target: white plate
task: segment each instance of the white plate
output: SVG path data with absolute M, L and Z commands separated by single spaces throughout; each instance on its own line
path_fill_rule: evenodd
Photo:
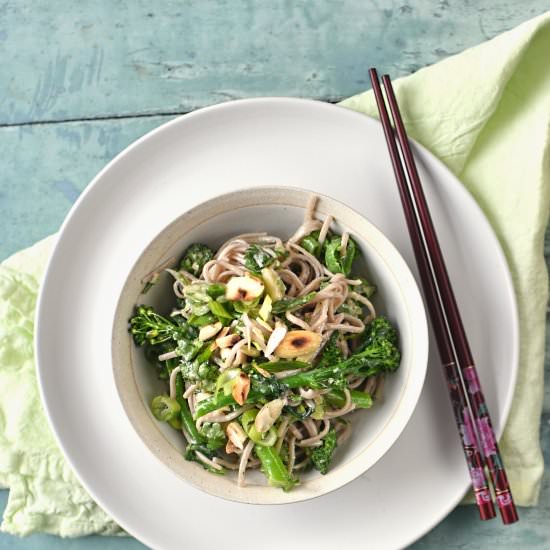
M 183 116 L 155 130 L 124 151 L 95 178 L 65 221 L 45 278 L 38 307 L 36 339 L 39 381 L 46 410 L 59 442 L 76 473 L 91 495 L 129 532 L 153 548 L 209 549 L 221 545 L 247 550 L 268 549 L 310 547 L 313 539 L 318 550 L 341 547 L 397 548 L 410 544 L 440 521 L 458 502 L 468 487 L 468 477 L 434 344 L 424 391 L 411 421 L 395 445 L 367 474 L 338 491 L 311 501 L 283 506 L 255 506 L 232 503 L 202 493 L 160 465 L 136 435 L 124 413 L 115 390 L 110 357 L 111 318 L 125 278 L 144 246 L 168 223 L 189 208 L 222 192 L 261 184 L 297 186 L 331 195 L 363 213 L 391 239 L 416 274 L 416 269 L 381 129 L 376 121 L 343 108 L 306 100 L 268 98 L 227 103 Z M 425 149 L 415 146 L 415 153 L 498 435 L 508 414 L 517 372 L 518 340 L 517 314 L 511 281 L 501 249 L 486 219 L 459 181 Z M 471 508 L 472 521 L 476 521 L 476 510 Z

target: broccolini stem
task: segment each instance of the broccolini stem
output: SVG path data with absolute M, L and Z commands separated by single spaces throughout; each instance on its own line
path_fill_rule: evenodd
M 182 375 L 178 372 L 176 379 L 176 399 L 181 409 L 181 416 L 182 424 L 191 439 L 191 443 L 200 443 L 203 439 L 197 429 L 187 401 L 183 396 L 184 390 L 184 384 Z
M 214 396 L 203 400 L 198 403 L 195 410 L 195 420 L 207 414 L 225 406 L 237 404 L 232 395 L 225 395 L 221 392 Z M 263 395 L 253 390 L 249 392 L 249 394 L 245 402 L 246 404 L 259 402 Z
M 197 419 L 224 406 L 236 404 L 236 402 L 231 394 L 225 395 L 221 392 L 211 397 L 203 400 L 198 403 L 195 410 L 195 419 Z
M 255 445 L 255 450 L 256 454 L 260 461 L 262 466 L 262 470 L 266 476 L 270 485 L 274 487 L 282 488 L 284 491 L 288 491 L 296 484 L 296 480 L 291 476 L 281 458 L 281 457 L 274 447 L 268 447 L 259 445 Z
M 371 408 L 373 401 L 371 394 L 357 390 L 350 390 L 352 403 L 355 404 L 356 408 Z M 345 395 L 343 391 L 334 389 L 330 391 L 326 396 L 327 399 L 331 405 L 340 408 L 344 406 L 346 401 Z

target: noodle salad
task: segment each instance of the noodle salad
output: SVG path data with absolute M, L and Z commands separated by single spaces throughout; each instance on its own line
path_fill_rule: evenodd
M 238 486 L 244 486 L 246 470 L 261 469 L 270 485 L 288 491 L 298 482 L 298 474 L 312 467 L 326 475 L 336 450 L 351 434 L 349 415 L 356 409 L 369 409 L 380 396 L 385 375 L 394 372 L 400 365 L 397 331 L 385 317 L 377 316 L 371 298 L 377 288 L 351 271 L 360 251 L 348 232 L 339 235 L 331 230 L 332 216 L 321 221 L 315 217 L 316 196 L 311 198 L 306 209 L 304 222 L 287 241 L 264 233 L 251 233 L 234 236 L 215 252 L 201 243 L 189 246 L 176 269 L 166 269 L 174 279 L 175 307 L 168 317 L 160 314 L 150 306 L 139 305 L 129 323 L 129 331 L 167 385 L 167 394 L 156 396 L 150 404 L 154 417 L 182 433 L 187 443 L 184 458 L 197 462 L 215 475 L 236 470 Z M 149 276 L 144 292 L 159 280 L 160 270 Z

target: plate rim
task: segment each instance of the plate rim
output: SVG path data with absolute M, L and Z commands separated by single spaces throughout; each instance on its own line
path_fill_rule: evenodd
M 36 305 L 34 343 L 35 357 L 35 366 L 41 401 L 51 430 L 58 445 L 75 476 L 96 503 L 119 525 L 138 540 L 149 546 L 154 546 L 147 536 L 134 534 L 133 529 L 128 529 L 124 521 L 120 521 L 94 490 L 91 483 L 82 477 L 71 456 L 65 447 L 57 429 L 45 390 L 45 373 L 43 365 L 47 362 L 41 359 L 43 346 L 48 344 L 41 339 L 44 295 L 52 277 L 52 267 L 56 261 L 65 232 L 87 198 L 101 182 L 104 175 L 123 158 L 146 141 L 163 132 L 186 121 L 211 114 L 216 111 L 251 105 L 271 104 L 276 103 L 332 110 L 339 110 L 342 115 L 354 118 L 361 117 L 380 127 L 380 137 L 383 131 L 379 120 L 364 113 L 341 105 L 327 103 L 319 100 L 288 97 L 269 96 L 231 100 L 198 109 L 165 122 L 146 133 L 123 149 L 95 175 L 72 206 L 60 227 L 54 248 L 47 262 Z M 510 269 L 498 237 L 482 209 L 467 188 L 459 179 L 439 158 L 418 142 L 412 139 L 413 153 L 420 153 L 421 157 L 427 158 L 447 175 L 447 182 L 452 180 L 458 191 L 466 196 L 472 207 L 478 211 L 480 220 L 494 244 L 494 250 L 502 264 L 506 284 L 509 303 L 513 310 L 512 323 L 513 337 L 511 366 L 512 364 L 511 380 L 502 404 L 502 422 L 496 435 L 499 441 L 509 416 L 515 390 L 519 368 L 519 324 L 517 300 Z M 434 528 L 457 506 L 469 489 L 467 484 L 457 497 L 452 499 L 446 507 L 414 536 L 407 544 L 412 544 Z

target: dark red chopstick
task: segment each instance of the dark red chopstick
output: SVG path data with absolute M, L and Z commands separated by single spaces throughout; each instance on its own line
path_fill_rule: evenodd
M 431 251 L 424 240 L 420 226 L 422 219 L 418 219 L 397 148 L 394 134 L 385 105 L 376 70 L 371 68 L 370 75 L 389 151 L 397 182 L 406 219 L 421 277 L 446 377 L 456 422 L 461 435 L 463 447 L 481 518 L 489 519 L 495 516 L 479 447 L 484 447 L 483 441 L 477 441 L 476 426 L 467 395 L 464 390 L 461 374 L 457 367 L 455 341 L 446 320 L 445 302 L 441 301 L 438 283 L 432 270 Z M 392 112 L 395 119 L 401 120 L 393 93 Z M 507 510 L 503 516 L 505 523 L 509 523 L 512 516 Z M 415 163 L 409 149 L 408 169 Z M 405 135 L 406 147 L 408 148 L 405 131 L 401 121 L 401 138 Z M 386 88 L 392 87 L 388 77 L 385 81 Z M 404 159 L 406 157 L 405 148 L 401 144 Z M 498 502 L 502 512 L 502 502 Z M 418 183 L 418 175 L 415 170 Z
M 449 330 L 460 368 L 464 387 L 476 422 L 475 427 L 479 436 L 482 451 L 488 466 L 502 520 L 506 525 L 518 521 L 518 515 L 512 496 L 487 407 L 463 324 L 428 207 L 421 183 L 389 76 L 385 74 L 382 79 L 397 135 L 398 141 L 408 174 L 409 180 L 425 242 L 431 261 L 434 275 L 445 313 Z
M 483 466 L 482 456 L 476 438 L 472 433 L 473 419 L 460 382 L 460 375 L 457 365 L 442 306 L 439 300 L 436 283 L 431 271 L 428 254 L 423 244 L 419 223 L 416 217 L 406 183 L 406 179 L 399 155 L 375 68 L 369 71 L 395 175 L 407 224 L 422 282 L 445 376 L 457 427 L 460 434 L 463 449 L 481 519 L 486 521 L 496 516 Z

